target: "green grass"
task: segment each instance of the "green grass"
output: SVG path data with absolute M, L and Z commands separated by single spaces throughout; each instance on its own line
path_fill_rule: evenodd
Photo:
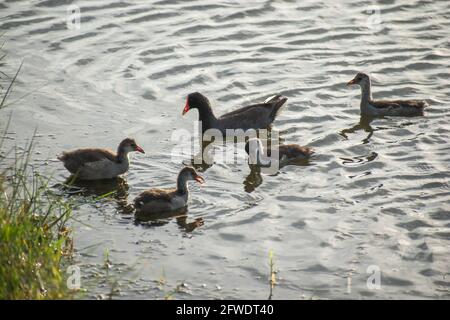
M 72 243 L 69 229 L 65 226 L 71 212 L 71 206 L 63 201 L 60 197 L 52 192 L 48 185 L 49 180 L 43 177 L 35 171 L 30 163 L 31 142 L 23 156 L 16 154 L 15 160 L 12 166 L 0 173 L 0 299 L 60 299 L 69 297 L 62 267 L 72 253 Z

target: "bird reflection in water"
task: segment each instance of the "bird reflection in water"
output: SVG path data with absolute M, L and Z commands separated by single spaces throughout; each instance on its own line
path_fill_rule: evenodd
M 135 224 L 150 228 L 162 226 L 168 224 L 172 219 L 176 219 L 176 222 L 180 230 L 190 233 L 200 226 L 204 225 L 204 220 L 201 218 L 196 218 L 193 222 L 188 222 L 188 211 L 186 207 L 177 210 L 153 214 L 135 213 Z
M 264 172 L 264 168 L 256 164 L 247 163 L 250 169 L 250 172 L 243 182 L 244 186 L 244 190 L 249 193 L 253 192 L 254 190 L 262 184 L 263 180 L 261 172 L 266 175 L 273 176 L 278 175 L 279 171 L 275 172 L 267 173 L 269 172 Z M 284 161 L 278 161 L 279 169 L 288 166 L 309 166 L 311 163 L 311 158 L 297 158 L 295 159 L 291 159 L 287 161 L 283 162 Z M 266 156 L 270 157 L 271 153 L 270 147 L 268 147 L 267 155 Z
M 348 135 L 351 134 L 355 133 L 361 130 L 362 130 L 368 133 L 366 137 L 362 140 L 363 144 L 365 144 L 369 143 L 372 136 L 375 130 L 373 129 L 371 125 L 370 125 L 374 118 L 372 117 L 365 116 L 361 116 L 359 123 L 356 124 L 349 128 L 344 129 L 338 134 L 341 136 L 346 140 L 348 140 Z
M 359 165 L 370 162 L 374 160 L 378 157 L 378 153 L 374 152 L 370 152 L 370 153 L 366 155 L 356 156 L 351 158 L 345 157 L 338 157 L 342 160 L 342 164 L 346 166 L 354 166 Z
M 376 126 L 374 129 L 371 125 L 371 122 L 375 119 L 387 119 L 381 116 L 376 118 L 364 115 L 362 115 L 360 119 L 359 123 L 356 124 L 339 132 L 339 135 L 348 141 L 348 134 L 352 134 L 358 131 L 363 130 L 369 134 L 362 140 L 363 144 L 368 144 L 374 132 L 377 131 L 386 130 L 394 128 L 404 128 L 415 124 L 415 122 L 408 120 L 400 123 L 396 123 L 390 126 L 382 127 L 384 126 Z
M 261 174 L 261 168 L 258 166 L 249 164 L 250 170 L 250 172 L 243 182 L 244 186 L 244 190 L 248 193 L 252 193 L 256 188 L 260 186 L 263 181 Z
M 190 160 L 186 163 L 183 164 L 190 166 L 191 166 L 196 170 L 200 172 L 204 172 L 210 168 L 214 163 L 214 158 L 213 149 L 212 151 L 214 141 L 203 141 L 201 144 L 201 149 L 196 155 L 192 156 Z
M 246 135 L 246 133 L 240 135 L 238 131 L 237 134 L 239 135 L 234 135 L 223 137 L 218 138 L 212 135 L 210 136 L 206 135 L 204 141 L 203 139 L 199 142 L 201 149 L 196 155 L 192 156 L 190 160 L 185 162 L 184 164 L 194 167 L 197 171 L 204 172 L 212 167 L 215 162 L 214 160 L 215 146 L 219 146 L 226 147 L 227 143 L 232 143 L 236 145 L 239 141 L 244 142 L 248 141 L 249 136 Z M 271 125 L 264 132 L 261 137 L 261 131 L 259 130 L 256 131 L 256 136 L 268 141 L 271 141 L 273 135 L 275 140 L 277 138 L 280 144 L 284 140 L 281 136 L 281 132 L 273 130 Z
M 114 199 L 117 204 L 119 212 L 123 214 L 131 214 L 134 209 L 127 201 L 129 187 L 127 181 L 121 177 L 110 179 L 88 181 L 75 179 L 75 177 L 71 175 L 63 184 L 58 185 L 68 196 L 77 195 L 81 195 L 86 197 L 93 196 L 97 200 L 103 199 L 105 198 Z
M 369 134 L 362 141 L 363 144 L 368 144 L 374 132 L 378 130 L 383 129 L 381 128 L 373 129 L 370 124 L 374 118 L 367 116 L 361 116 L 359 123 L 349 128 L 345 129 L 340 132 L 340 135 L 347 140 L 348 138 L 347 134 L 352 134 L 358 131 L 363 130 Z M 374 160 L 378 157 L 378 153 L 372 151 L 366 155 L 357 156 L 349 158 L 347 157 L 340 157 L 343 165 L 350 166 L 359 165 L 365 163 L 370 162 Z

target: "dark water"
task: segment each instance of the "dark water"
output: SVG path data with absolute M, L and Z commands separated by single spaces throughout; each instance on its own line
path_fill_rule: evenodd
M 90 146 L 114 148 L 124 136 L 134 136 L 147 152 L 146 156 L 134 155 L 129 173 L 119 182 L 82 185 L 83 193 L 60 191 L 80 205 L 74 215 L 76 262 L 80 265 L 87 298 L 114 293 L 115 298 L 163 298 L 181 283 L 173 298 L 268 298 L 269 252 L 273 249 L 278 283 L 274 290 L 274 299 L 348 298 L 450 298 L 450 167 L 450 80 L 450 2 L 444 1 L 252 1 L 244 5 L 236 1 L 75 1 L 81 10 L 81 29 L 68 29 L 66 21 L 69 1 L 28 1 L 0 1 L 0 28 L 5 34 L 9 72 L 25 60 L 12 100 L 23 98 L 7 110 L 13 111 L 8 144 L 23 145 L 37 127 L 35 164 L 53 175 L 57 186 L 69 176 L 55 157 L 61 150 Z M 203 186 L 193 185 L 188 213 L 137 225 L 125 204 L 148 187 L 172 187 L 185 158 L 171 157 L 174 144 L 170 137 L 177 128 L 192 131 L 197 112 L 181 117 L 185 97 L 191 91 L 200 91 L 212 99 L 217 114 L 280 93 L 289 97 L 288 106 L 274 124 L 286 142 L 313 146 L 319 154 L 308 166 L 285 166 L 275 177 L 249 170 L 242 148 L 235 163 L 217 162 L 202 173 L 208 182 Z M 359 119 L 359 90 L 344 86 L 359 70 L 372 74 L 375 98 L 424 98 L 432 105 L 424 117 L 379 119 L 369 122 Z M 371 290 L 366 286 L 369 265 L 381 270 L 381 290 Z M 110 191 L 118 191 L 91 204 L 91 200 Z M 2 126 L 10 111 L 2 110 Z M 106 255 L 111 266 L 108 272 L 104 268 Z

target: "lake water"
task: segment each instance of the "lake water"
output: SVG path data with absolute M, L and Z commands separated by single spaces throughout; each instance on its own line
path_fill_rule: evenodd
M 450 1 L 246 1 L 86 1 L 0 1 L 0 26 L 8 55 L 5 72 L 12 75 L 23 59 L 24 64 L 10 101 L 21 100 L 2 112 L 2 129 L 12 111 L 8 144 L 23 146 L 37 128 L 34 164 L 44 172 L 52 174 L 56 190 L 79 206 L 74 213 L 75 262 L 80 265 L 85 298 L 127 298 L 158 299 L 170 296 L 177 299 L 234 298 L 266 299 L 269 295 L 269 252 L 273 251 L 277 279 L 273 299 L 450 298 Z M 200 167 L 207 184 L 192 184 L 188 215 L 136 224 L 125 203 L 149 187 L 172 187 L 185 159 L 170 156 L 176 142 L 171 139 L 174 130 L 185 129 L 193 133 L 197 111 L 181 116 L 187 94 L 198 90 L 210 98 L 217 114 L 281 93 L 289 98 L 288 105 L 272 126 L 280 132 L 285 142 L 313 146 L 318 154 L 308 165 L 283 167 L 275 176 L 249 170 L 242 147 L 234 164 L 215 159 L 215 165 Z M 55 157 L 63 150 L 90 146 L 115 148 L 125 136 L 133 136 L 148 154 L 134 154 L 129 173 L 119 182 L 81 185 L 83 193 L 59 187 L 69 175 Z M 359 70 L 371 73 L 375 98 L 424 98 L 431 104 L 424 117 L 377 119 L 371 122 L 359 120 L 359 89 L 345 86 Z M 367 287 L 367 279 L 381 271 L 380 289 Z M 82 18 L 78 27 L 71 4 L 79 7 Z M 110 191 L 117 191 L 110 196 L 94 199 Z

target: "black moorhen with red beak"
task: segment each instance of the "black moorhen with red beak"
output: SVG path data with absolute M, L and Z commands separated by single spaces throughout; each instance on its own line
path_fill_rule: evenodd
M 268 128 L 280 112 L 281 108 L 285 105 L 287 98 L 281 95 L 272 96 L 262 103 L 255 104 L 247 106 L 241 108 L 225 114 L 218 118 L 214 114 L 210 103 L 207 97 L 197 92 L 188 95 L 185 106 L 183 110 L 183 115 L 192 109 L 197 109 L 199 113 L 199 120 L 202 121 L 202 133 L 209 129 L 219 129 L 224 135 L 227 129 L 241 129 L 245 131 L 249 129 L 261 129 Z

